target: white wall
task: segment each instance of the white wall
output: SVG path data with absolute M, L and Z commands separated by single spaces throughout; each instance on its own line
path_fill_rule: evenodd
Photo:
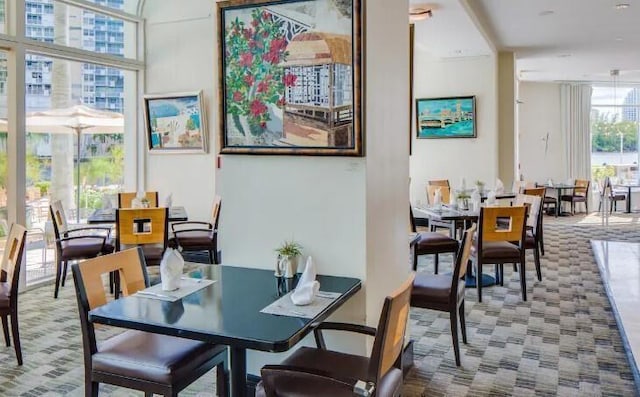
M 477 138 L 453 139 L 416 139 L 415 113 L 412 127 L 413 153 L 410 159 L 411 189 L 411 199 L 413 203 L 426 202 L 425 188 L 428 180 L 437 179 L 448 179 L 453 187 L 458 187 L 462 177 L 466 178 L 467 186 L 471 186 L 476 180 L 483 180 L 489 188 L 493 188 L 498 171 L 497 71 L 497 61 L 495 56 L 449 59 L 444 60 L 435 58 L 418 45 L 415 49 L 414 78 L 414 98 L 421 98 L 476 95 Z M 503 181 L 506 185 L 512 181 Z
M 225 264 L 273 269 L 275 258 L 274 249 L 283 241 L 293 238 L 304 246 L 304 253 L 313 256 L 319 273 L 352 276 L 363 279 L 364 289 L 335 315 L 340 319 L 376 325 L 384 296 L 391 292 L 408 274 L 407 213 L 408 148 L 406 138 L 408 86 L 397 82 L 408 82 L 408 51 L 407 0 L 397 1 L 389 8 L 387 0 L 367 0 L 367 26 L 386 26 L 378 32 L 370 27 L 367 43 L 368 63 L 365 132 L 367 158 L 227 155 L 222 157 L 222 167 L 215 172 L 215 149 L 208 155 L 147 156 L 147 186 L 174 193 L 174 202 L 187 206 L 190 217 L 207 216 L 214 190 L 223 197 L 220 241 Z M 147 92 L 203 89 L 208 100 L 210 135 L 214 137 L 218 118 L 216 102 L 217 82 L 215 1 L 191 0 L 187 2 L 169 2 L 165 0 L 147 0 L 143 13 L 147 20 Z M 279 356 L 249 352 L 248 371 L 256 374 L 263 363 L 281 361 Z M 355 341 L 342 340 L 336 346 L 364 354 L 365 339 L 359 338 Z
M 526 181 L 545 182 L 551 177 L 554 181 L 565 181 L 567 177 L 564 160 L 565 154 L 565 143 L 561 128 L 560 99 L 560 85 L 555 83 L 519 82 L 519 89 L 518 121 L 519 127 L 519 153 L 520 171 Z M 549 133 L 548 148 L 545 155 L 545 137 Z

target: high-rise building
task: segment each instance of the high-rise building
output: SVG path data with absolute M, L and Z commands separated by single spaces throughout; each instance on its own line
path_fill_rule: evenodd
M 640 88 L 633 88 L 626 96 L 623 103 L 625 105 L 622 110 L 622 121 L 629 121 L 640 122 Z

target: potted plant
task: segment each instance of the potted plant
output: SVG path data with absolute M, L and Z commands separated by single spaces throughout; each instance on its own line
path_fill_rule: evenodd
M 147 200 L 146 196 L 142 198 L 141 197 L 140 202 L 143 208 L 149 208 L 150 204 L 148 198 Z
M 464 210 L 468 210 L 469 208 L 469 200 L 471 197 L 467 192 L 463 191 L 460 191 L 456 196 L 456 197 L 458 204 L 459 209 Z
M 292 240 L 290 241 L 285 241 L 280 247 L 275 250 L 278 254 L 278 269 L 276 269 L 276 273 L 284 273 L 285 278 L 289 278 L 293 277 L 297 270 L 298 266 L 299 258 L 302 252 L 302 246 L 298 243 Z
M 483 181 L 479 180 L 478 179 L 475 183 L 477 189 L 481 196 L 484 190 L 485 184 Z

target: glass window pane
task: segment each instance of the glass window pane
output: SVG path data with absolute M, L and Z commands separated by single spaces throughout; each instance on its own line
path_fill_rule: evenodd
M 26 150 L 26 180 L 27 225 L 32 234 L 42 233 L 45 238 L 43 244 L 49 248 L 41 257 L 28 257 L 27 269 L 38 269 L 27 273 L 27 284 L 52 276 L 55 270 L 55 258 L 48 214 L 49 203 L 53 200 L 61 200 L 70 223 L 85 222 L 88 215 L 108 203 L 124 183 L 124 121 L 123 112 L 126 105 L 124 91 L 126 80 L 131 79 L 130 85 L 134 84 L 135 73 L 93 64 L 75 62 L 28 54 L 26 61 L 26 121 L 27 127 Z M 77 120 L 74 115 L 82 114 L 82 122 Z
M 0 33 L 6 33 L 6 1 L 4 0 L 0 0 Z
M 7 173 L 8 169 L 7 146 L 8 131 L 6 122 L 7 118 L 7 83 L 8 79 L 7 66 L 7 55 L 5 51 L 0 51 L 0 141 L 0 247 L 4 250 L 6 240 L 9 228 L 7 213 Z
M 135 58 L 134 46 L 135 42 L 135 24 L 77 7 L 71 6 L 52 0 L 27 0 L 25 9 L 26 37 L 36 40 L 102 53 L 125 57 Z M 119 2 L 115 0 L 109 2 L 115 4 Z

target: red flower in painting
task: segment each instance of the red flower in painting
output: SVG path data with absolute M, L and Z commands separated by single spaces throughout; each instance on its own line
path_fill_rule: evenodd
M 293 74 L 288 74 L 283 77 L 283 82 L 285 86 L 294 86 L 297 79 L 297 76 Z
M 284 50 L 285 49 L 287 44 L 285 39 L 284 38 L 280 38 L 278 39 L 274 39 L 271 43 L 270 48 L 270 52 L 273 52 L 278 53 Z
M 278 53 L 274 52 L 269 52 L 263 55 L 263 60 L 272 64 L 277 64 L 279 60 L 279 57 Z
M 268 91 L 269 87 L 269 85 L 267 81 L 262 81 L 258 84 L 257 88 L 257 92 L 260 93 L 262 93 Z
M 262 12 L 262 19 L 264 19 L 265 20 L 270 18 L 271 16 L 271 14 L 267 11 L 266 10 Z
M 253 27 L 257 27 L 259 25 L 260 21 L 257 19 L 253 19 L 251 23 L 251 24 Z
M 247 68 L 251 67 L 251 65 L 253 61 L 253 56 L 251 53 L 247 52 L 241 55 L 240 64 L 243 67 Z
M 260 127 L 264 129 L 265 129 L 267 125 L 265 121 L 261 121 L 263 122 L 260 122 Z
M 239 102 L 243 100 L 243 96 L 241 92 L 235 91 L 233 94 L 233 99 L 235 102 Z
M 253 85 L 254 81 L 254 77 L 250 74 L 244 76 L 244 82 L 249 86 Z
M 284 97 L 280 97 L 282 98 L 279 98 L 276 104 L 277 106 L 282 107 L 286 105 L 286 102 Z
M 250 112 L 252 116 L 257 117 L 267 112 L 267 107 L 262 101 L 255 99 L 257 100 L 252 101 L 250 105 Z
M 247 40 L 251 39 L 252 34 L 253 34 L 251 29 L 243 29 L 242 33 L 245 40 Z

